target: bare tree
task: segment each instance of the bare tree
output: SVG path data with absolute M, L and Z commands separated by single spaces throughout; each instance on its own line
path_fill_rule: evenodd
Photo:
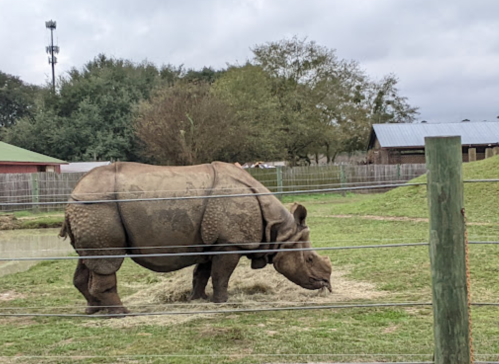
M 230 156 L 223 154 L 229 145 L 237 142 L 236 135 L 237 131 L 232 122 L 231 112 L 227 105 L 211 93 L 209 85 L 205 83 L 184 83 L 176 83 L 173 87 L 158 91 L 151 101 L 142 103 L 139 108 L 139 114 L 135 122 L 135 133 L 144 146 L 144 154 L 156 163 L 168 165 L 189 165 L 210 162 L 214 160 L 230 160 Z

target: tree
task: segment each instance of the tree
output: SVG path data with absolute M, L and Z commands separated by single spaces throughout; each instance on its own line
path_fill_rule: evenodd
M 351 151 L 365 148 L 372 123 L 401 122 L 412 122 L 418 110 L 409 105 L 406 98 L 399 95 L 396 76 L 392 75 L 385 76 L 380 82 L 373 82 L 360 68 L 357 62 L 338 59 L 334 50 L 318 45 L 313 41 L 294 37 L 253 47 L 254 58 L 253 63 L 262 67 L 270 76 L 273 82 L 273 91 L 280 101 L 279 109 L 282 137 L 291 162 L 306 158 L 311 154 L 325 154 L 329 162 L 339 151 Z
M 145 101 L 140 104 L 137 118 L 135 122 L 135 132 L 144 147 L 143 152 L 146 157 L 156 163 L 168 165 L 189 165 L 210 162 L 214 160 L 232 161 L 230 156 L 224 153 L 227 147 L 232 143 L 238 143 L 238 137 L 231 121 L 231 115 L 228 107 L 211 92 L 208 84 L 200 82 L 196 83 L 180 82 L 171 87 L 158 90 L 149 102 Z
M 279 117 L 279 101 L 272 91 L 272 82 L 270 78 L 261 67 L 247 63 L 242 66 L 230 66 L 226 72 L 213 84 L 212 88 L 215 95 L 226 103 L 232 111 L 233 117 L 232 126 L 237 129 L 238 139 L 237 145 L 228 146 L 226 152 L 235 161 L 249 161 L 282 159 L 286 157 L 286 149 L 279 140 L 279 125 L 277 121 Z
M 314 42 L 295 37 L 254 47 L 252 50 L 255 56 L 253 62 L 261 67 L 271 78 L 273 85 L 273 93 L 279 101 L 279 110 L 280 138 L 287 152 L 287 159 L 292 163 L 297 163 L 301 160 L 308 161 L 308 156 L 324 148 L 332 150 L 331 143 L 338 128 L 335 118 L 335 114 L 339 114 L 338 108 L 348 102 L 351 91 L 346 87 L 358 77 L 358 72 L 354 63 L 348 63 L 338 59 L 334 51 L 318 45 Z
M 189 69 L 182 78 L 184 81 L 193 82 L 203 82 L 211 84 L 217 80 L 226 70 L 215 70 L 210 67 L 204 67 L 199 71 L 193 69 Z
M 25 148 L 31 145 L 33 150 L 41 153 L 55 156 L 68 161 L 91 160 L 127 160 L 136 161 L 140 160 L 132 125 L 134 108 L 142 100 L 149 98 L 151 90 L 162 82 L 158 69 L 153 65 L 147 62 L 136 64 L 126 60 L 110 58 L 100 55 L 80 69 L 72 69 L 67 76 L 60 79 L 58 87 L 60 93 L 43 92 L 39 107 L 30 120 L 23 120 L 19 128 L 14 127 L 6 135 L 6 141 Z
M 0 71 L 0 127 L 8 127 L 14 125 L 19 118 L 26 117 L 31 117 L 34 111 L 36 94 L 38 90 L 38 87 L 24 83 L 19 77 L 7 74 Z

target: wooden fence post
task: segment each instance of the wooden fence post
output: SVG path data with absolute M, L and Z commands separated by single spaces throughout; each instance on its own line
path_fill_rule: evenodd
M 435 364 L 471 364 L 470 354 L 469 321 L 467 299 L 467 294 L 465 252 L 465 228 L 462 210 L 464 208 L 463 191 L 461 137 L 426 137 L 425 143 L 428 185 L 428 198 L 430 217 L 430 253 L 432 280 L 434 323 L 435 357 Z
M 31 175 L 32 189 L 32 202 L 34 203 L 38 203 L 39 201 L 39 189 L 38 174 L 36 173 L 32 173 Z M 32 211 L 37 212 L 39 212 L 39 205 L 33 205 Z
M 277 166 L 276 169 L 277 192 L 283 192 L 283 187 L 282 172 L 282 168 L 281 166 Z M 279 200 L 282 200 L 282 194 L 277 195 L 277 196 Z
M 494 155 L 493 152 L 493 148 L 486 148 L 485 153 L 485 157 L 486 159 L 492 157 Z
M 468 151 L 468 161 L 471 162 L 476 161 L 476 148 L 469 148 Z
M 342 163 L 340 166 L 340 178 L 341 188 L 344 188 L 346 183 L 345 167 Z M 342 196 L 345 197 L 346 197 L 346 192 L 344 191 L 342 191 Z

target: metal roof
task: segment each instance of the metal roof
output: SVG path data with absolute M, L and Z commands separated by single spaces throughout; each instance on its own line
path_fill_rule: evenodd
M 61 160 L 37 153 L 3 142 L 0 142 L 0 162 L 14 162 L 25 163 L 48 164 L 63 164 L 68 163 Z
M 434 136 L 461 136 L 462 145 L 495 145 L 499 143 L 499 122 L 462 122 L 458 123 L 424 123 L 410 124 L 406 123 L 394 124 L 373 124 L 374 133 L 378 140 L 382 148 L 409 147 L 424 147 L 424 138 Z M 371 135 L 370 148 L 374 142 L 373 134 Z
M 97 167 L 103 166 L 111 164 L 111 162 L 109 161 L 104 161 L 100 162 L 76 162 L 70 163 L 67 165 L 62 165 L 61 168 L 61 173 L 78 173 L 87 172 Z

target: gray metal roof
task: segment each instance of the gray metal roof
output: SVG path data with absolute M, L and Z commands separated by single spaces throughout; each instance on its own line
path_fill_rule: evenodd
M 76 162 L 70 163 L 66 165 L 61 166 L 61 173 L 80 173 L 87 172 L 93 169 L 94 168 L 111 164 L 111 162 L 109 161 L 104 161 L 102 162 Z
M 407 147 L 424 147 L 424 138 L 434 136 L 461 136 L 462 145 L 478 145 L 499 144 L 499 122 L 461 122 L 459 123 L 429 123 L 407 124 L 403 123 L 399 124 L 373 124 L 374 132 L 382 148 Z M 371 138 L 370 147 L 372 147 L 373 138 Z

